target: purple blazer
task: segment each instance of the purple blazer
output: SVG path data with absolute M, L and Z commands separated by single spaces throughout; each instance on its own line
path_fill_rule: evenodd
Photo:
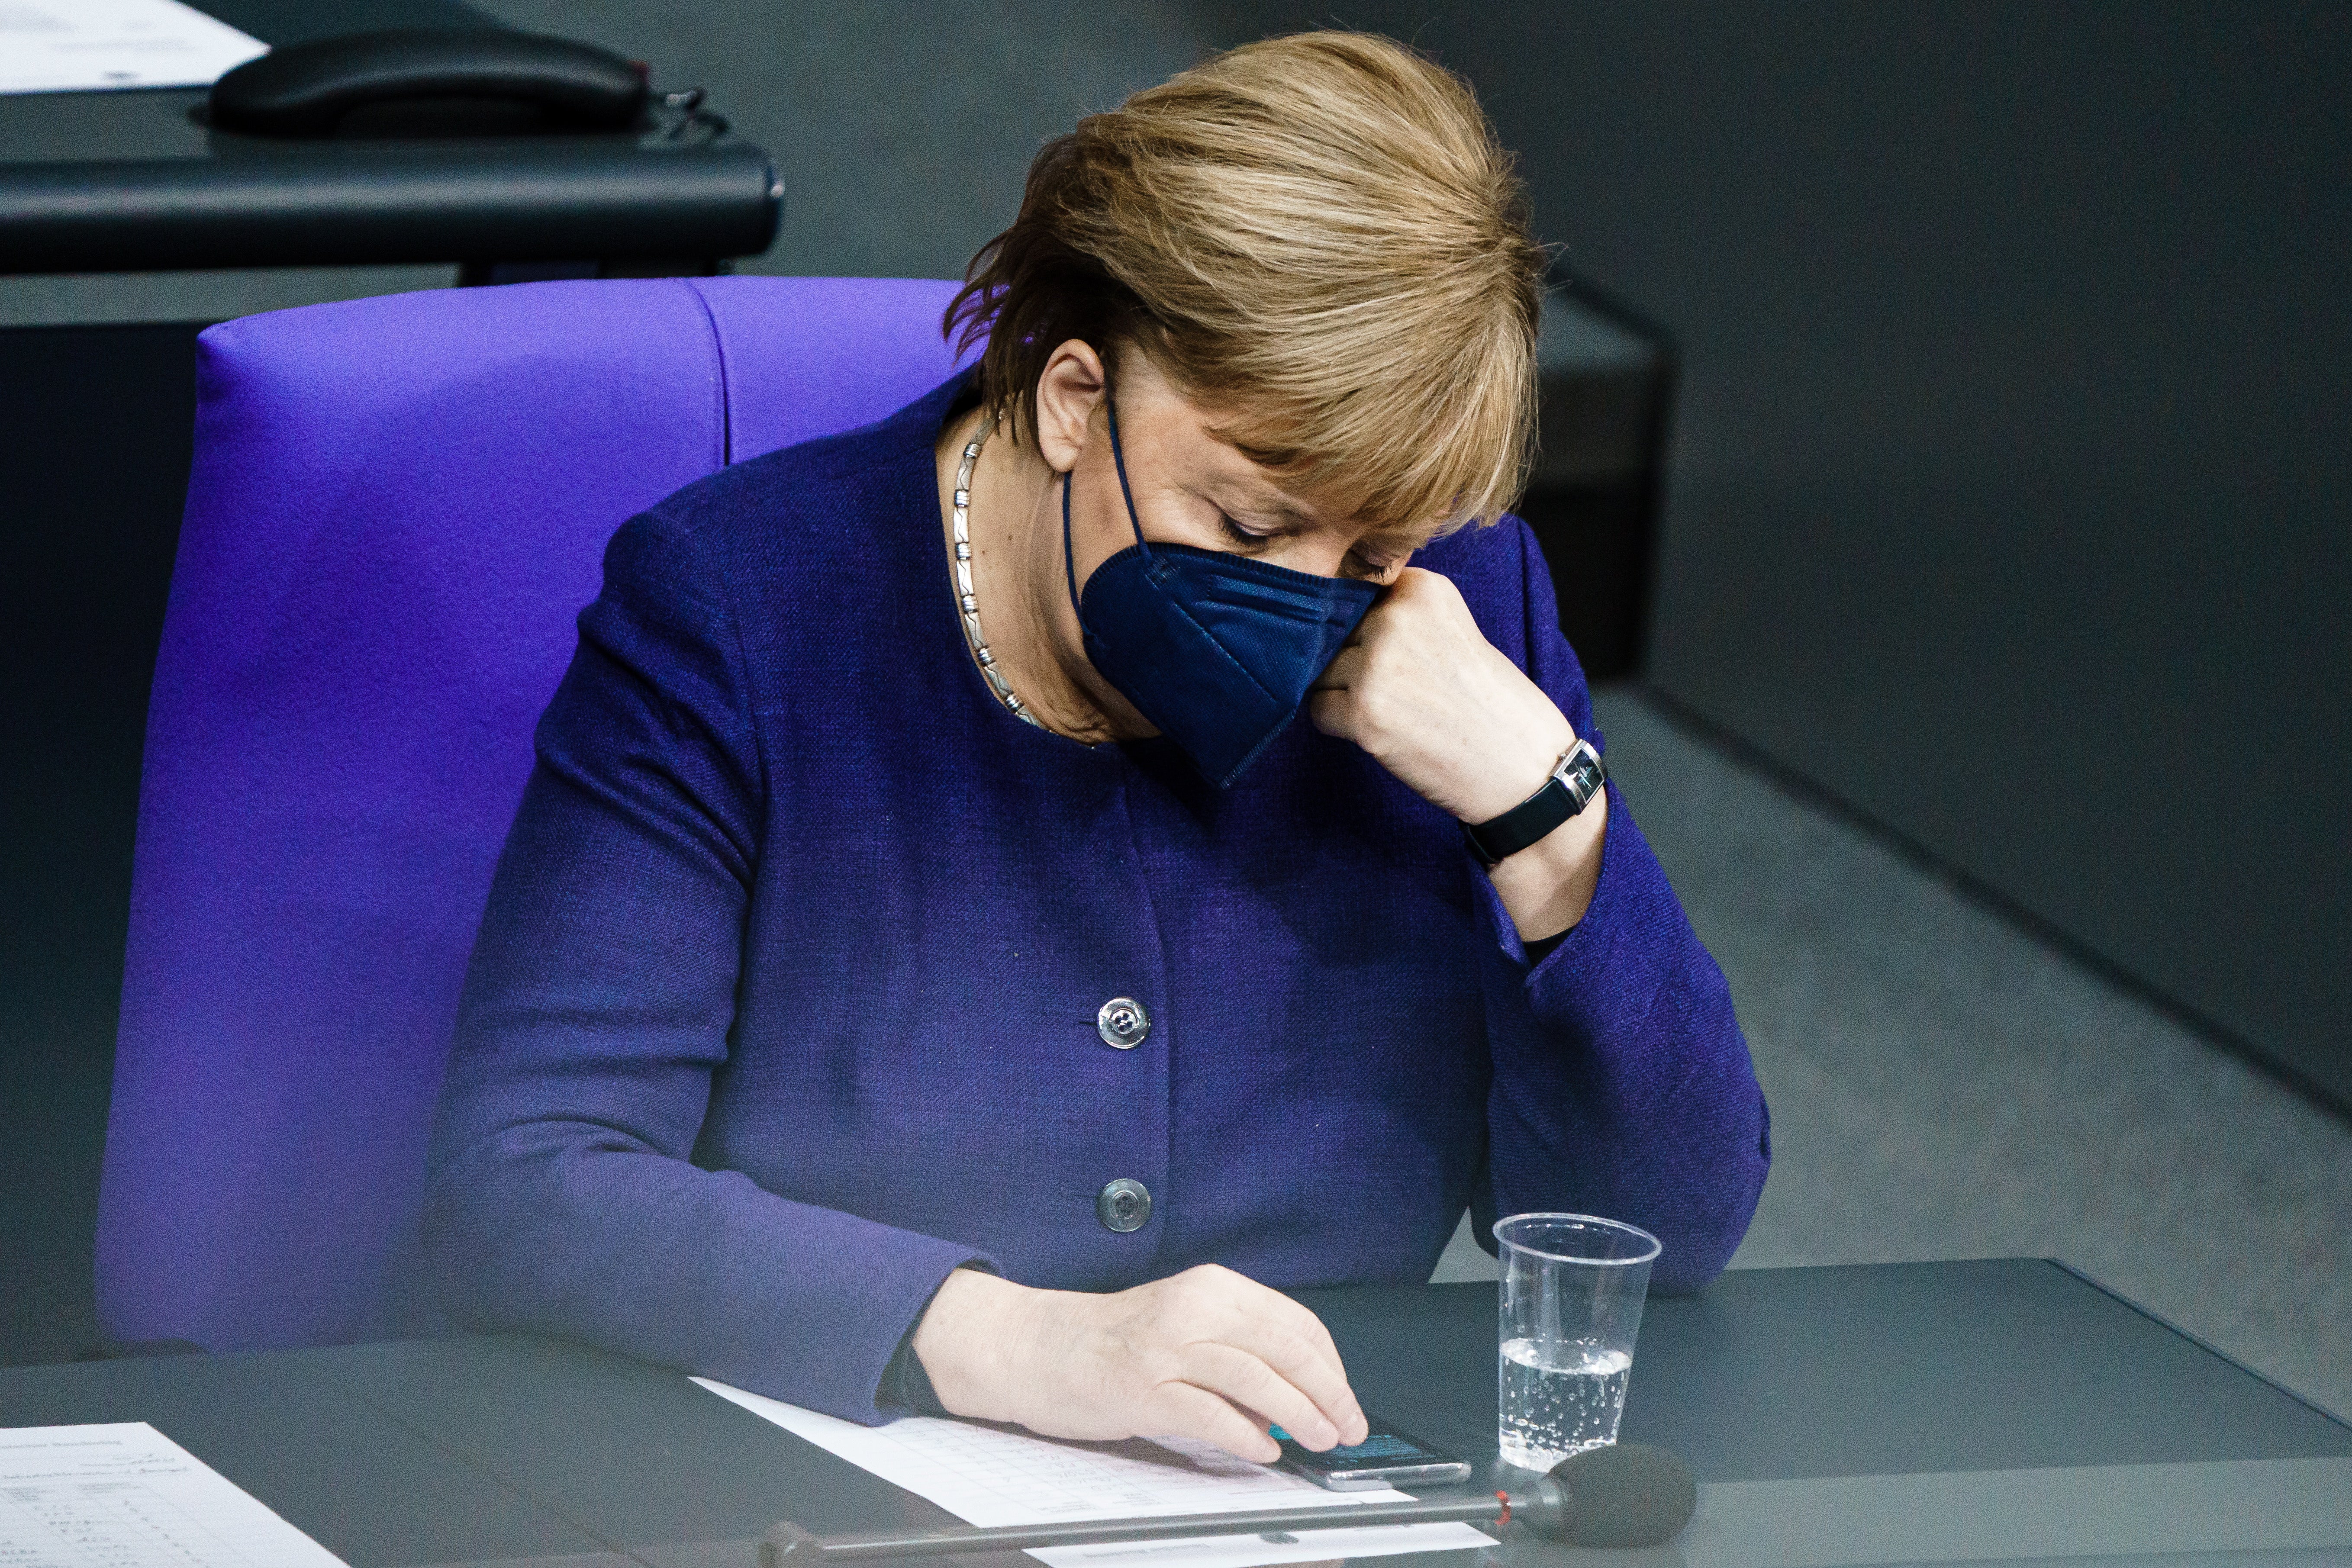
M 1426 1279 L 1465 1206 L 1602 1213 L 1660 1236 L 1659 1286 L 1695 1289 L 1724 1267 L 1753 1214 L 1769 1163 L 1768 1115 L 1719 971 L 1694 934 L 1622 799 L 1613 795 L 1599 889 L 1585 921 L 1534 968 L 1455 826 L 1352 746 L 1296 722 L 1230 792 L 1209 787 L 1165 742 L 1090 748 L 1023 723 L 996 705 L 964 649 L 949 584 L 931 444 L 965 385 L 960 377 L 878 425 L 742 462 L 688 487 L 616 532 L 572 665 L 537 731 L 537 763 L 499 864 L 471 964 L 436 1135 L 424 1233 L 430 1282 L 461 1322 L 564 1334 L 869 1424 L 897 1413 L 877 1393 L 890 1357 L 949 1270 L 976 1261 L 1030 1285 L 1110 1291 L 1213 1260 L 1276 1287 Z M 1510 519 L 1432 544 L 1416 563 L 1453 577 L 1482 627 L 1600 744 L 1541 556 L 1524 524 Z M 1120 1177 L 1150 1189 L 1149 1221 L 1122 1234 L 1097 1218 L 1097 1194 Z M 1142 1003 L 1150 1032 L 1134 1049 L 1107 1045 L 1097 1013 L 1116 996 Z

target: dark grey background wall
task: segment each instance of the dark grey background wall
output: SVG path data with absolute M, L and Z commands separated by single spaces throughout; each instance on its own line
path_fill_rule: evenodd
M 2352 834 L 2344 824 L 2352 740 L 2352 12 L 2333 6 L 2006 3 L 1830 5 L 1717 0 L 1477 5 L 1358 0 L 1345 22 L 1412 38 L 1473 79 L 1531 182 L 1541 232 L 1682 334 L 1685 379 L 1650 673 L 1662 689 L 2333 1094 L 2352 1102 Z M 1239 6 L 1226 23 L 1235 37 L 1275 24 L 1265 6 Z

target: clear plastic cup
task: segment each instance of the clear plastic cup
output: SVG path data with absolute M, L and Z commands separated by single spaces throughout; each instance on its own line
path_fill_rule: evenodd
M 1493 1226 L 1500 1255 L 1498 1446 L 1505 1463 L 1546 1471 L 1574 1453 L 1615 1442 L 1653 1261 L 1662 1249 L 1656 1237 L 1630 1225 L 1580 1214 L 1530 1213 L 1503 1218 Z

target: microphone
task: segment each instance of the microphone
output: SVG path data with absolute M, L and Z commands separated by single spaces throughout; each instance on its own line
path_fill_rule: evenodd
M 1641 1444 L 1612 1444 L 1572 1455 L 1523 1492 L 1412 1499 L 1401 1502 L 1349 1504 L 1003 1527 L 954 1526 L 930 1530 L 816 1536 L 789 1520 L 777 1522 L 760 1542 L 760 1568 L 817 1568 L 896 1558 L 1097 1543 L 1348 1528 L 1396 1523 L 1458 1521 L 1515 1524 L 1542 1538 L 1586 1547 L 1638 1547 L 1660 1544 L 1677 1533 L 1696 1510 L 1696 1485 L 1686 1465 L 1667 1449 Z

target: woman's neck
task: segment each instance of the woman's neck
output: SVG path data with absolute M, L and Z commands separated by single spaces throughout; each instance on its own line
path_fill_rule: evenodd
M 1150 732 L 1148 726 L 1118 723 L 1109 710 L 1127 706 L 1113 694 L 1092 689 L 1101 683 L 1086 659 L 1064 573 L 1059 477 L 1033 447 L 1015 438 L 1009 422 L 989 433 L 971 479 L 967 515 L 974 595 L 983 636 L 1000 674 L 1049 731 L 1090 745 Z M 985 411 L 975 409 L 949 421 L 935 446 L 944 547 L 951 560 L 951 509 L 955 478 L 964 447 L 988 427 Z

